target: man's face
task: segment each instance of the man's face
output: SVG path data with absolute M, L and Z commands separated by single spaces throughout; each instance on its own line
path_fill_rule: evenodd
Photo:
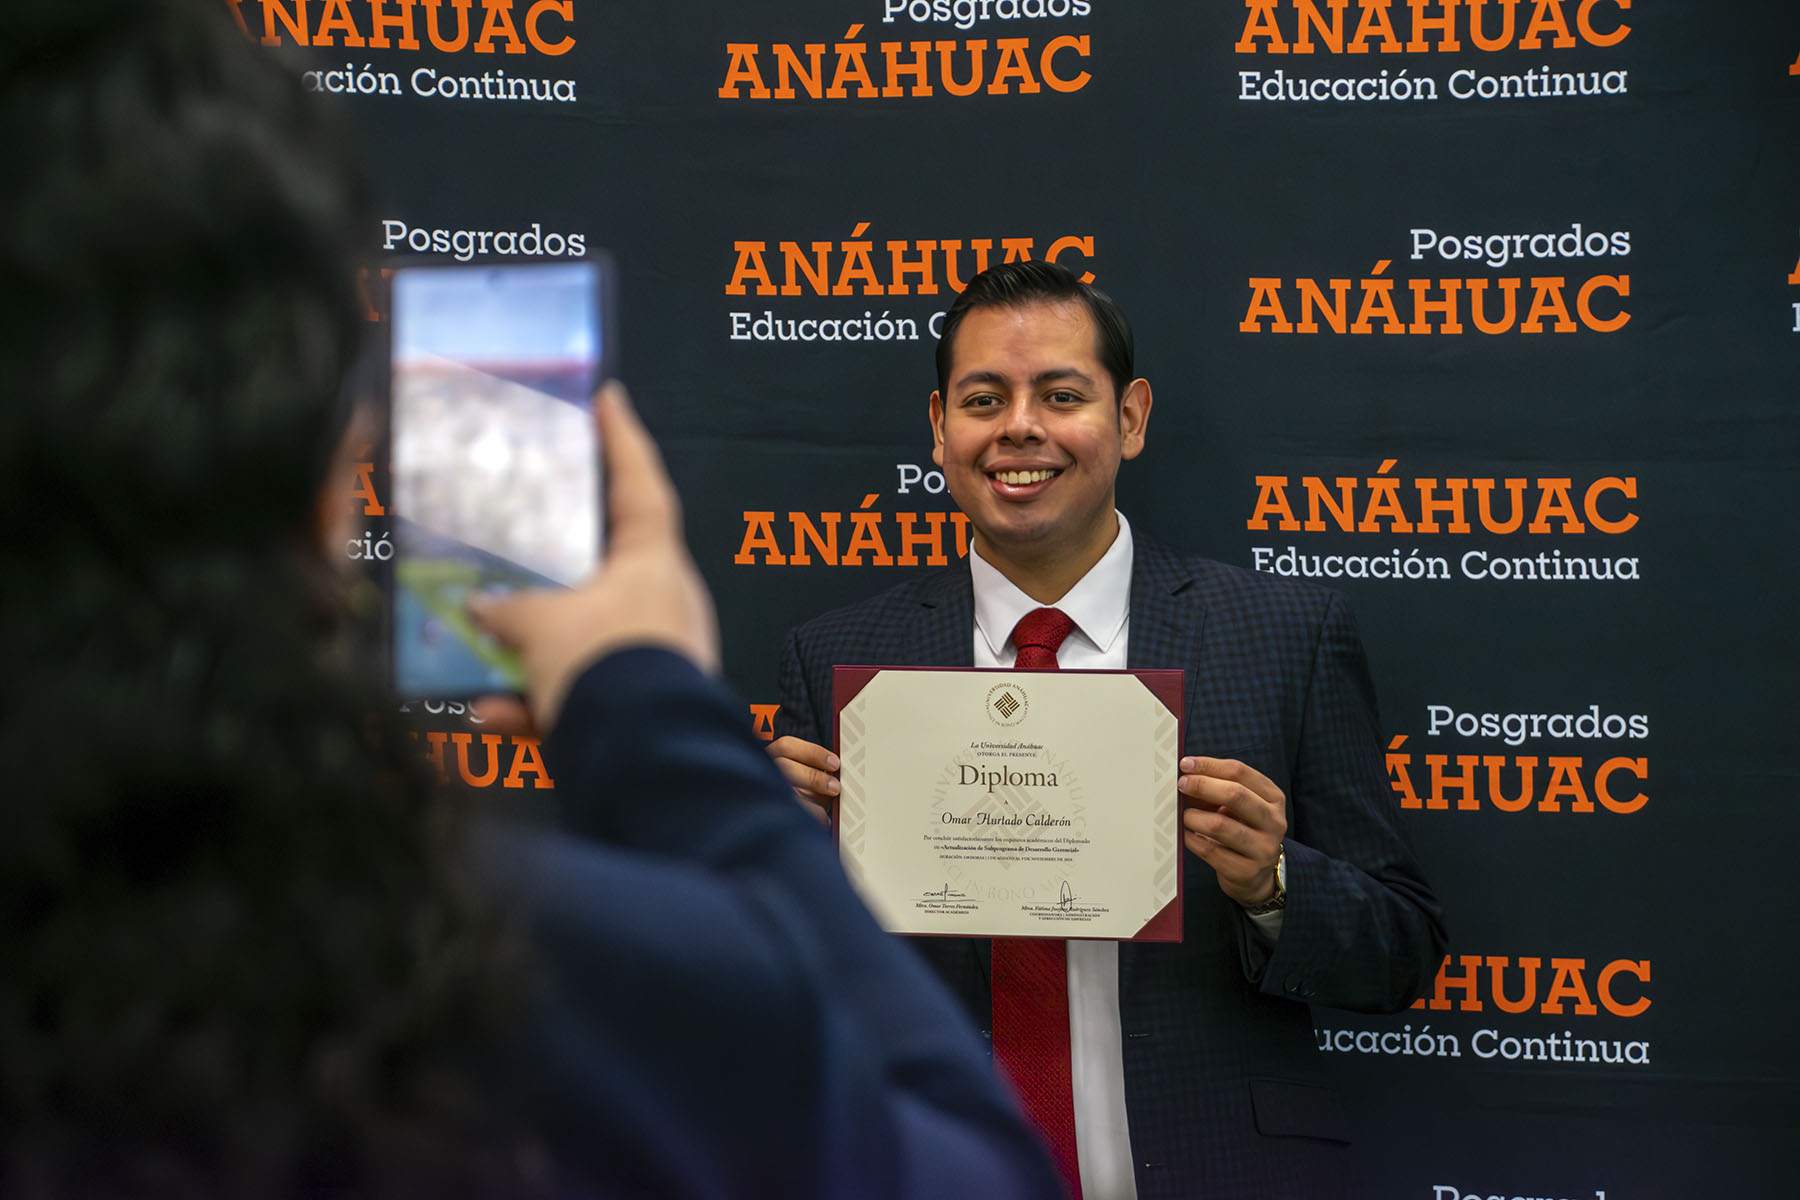
M 942 469 L 952 495 L 975 529 L 977 544 L 991 562 L 1041 563 L 1066 557 L 1082 560 L 1083 569 L 1102 554 L 1115 535 L 1114 484 L 1120 462 L 1141 452 L 1150 402 L 1149 385 L 1136 379 L 1120 403 L 1109 375 L 1099 359 L 1097 330 L 1086 306 L 1074 300 L 971 310 L 956 331 L 947 393 L 933 393 L 929 406 L 935 441 L 934 460 Z

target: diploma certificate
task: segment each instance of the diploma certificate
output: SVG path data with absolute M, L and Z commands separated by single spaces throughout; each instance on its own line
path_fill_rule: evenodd
M 884 928 L 896 933 L 1176 941 L 1181 940 L 1181 845 L 1177 780 L 1181 745 L 1182 671 L 1058 671 L 837 667 L 834 674 L 841 789 L 834 821 L 845 871 Z

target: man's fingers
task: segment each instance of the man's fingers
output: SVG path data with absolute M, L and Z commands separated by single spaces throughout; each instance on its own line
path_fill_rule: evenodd
M 1238 886 L 1249 883 L 1262 869 L 1252 860 L 1202 834 L 1187 830 L 1182 834 L 1185 847 L 1212 868 L 1222 883 Z
M 841 767 L 838 756 L 825 747 L 788 734 L 772 742 L 768 748 L 770 755 L 779 760 L 791 760 L 823 772 L 834 773 Z
M 1185 847 L 1216 870 L 1218 866 L 1216 859 L 1220 857 L 1221 851 L 1217 843 L 1201 834 L 1188 830 L 1184 830 L 1183 839 Z
M 1236 783 L 1203 775 L 1183 775 L 1178 778 L 1178 792 L 1205 810 L 1221 813 L 1252 828 L 1280 834 L 1285 832 L 1285 805 L 1281 799 L 1269 800 Z
M 1195 802 L 1182 810 L 1183 841 L 1186 848 L 1213 868 L 1223 891 L 1241 904 L 1259 903 L 1269 895 L 1275 885 L 1269 882 L 1286 833 L 1285 795 L 1267 776 L 1240 761 L 1196 756 L 1181 759 L 1178 791 Z
M 1183 828 L 1187 833 L 1201 837 L 1249 861 L 1255 862 L 1259 852 L 1268 842 L 1267 834 L 1252 829 L 1228 815 L 1189 807 L 1182 814 Z
M 1264 774 L 1240 760 L 1214 758 L 1202 756 L 1191 756 L 1182 758 L 1179 767 L 1182 774 L 1214 779 L 1244 788 L 1270 803 L 1284 803 L 1284 793 Z
M 835 776 L 791 759 L 776 757 L 776 764 L 790 785 L 798 791 L 821 799 L 837 796 L 841 786 Z
M 1191 799 L 1203 810 L 1208 810 L 1278 843 L 1286 835 L 1285 795 L 1267 776 L 1239 760 L 1194 756 L 1181 759 L 1178 792 Z M 1235 838 L 1227 838 L 1228 843 L 1235 847 L 1244 843 Z
M 598 393 L 595 408 L 605 462 L 609 543 L 616 551 L 650 543 L 679 540 L 680 506 L 656 445 L 634 411 L 623 385 L 609 380 Z
M 1274 887 L 1272 865 L 1264 863 L 1205 835 L 1189 829 L 1183 832 L 1184 846 L 1213 870 L 1221 888 L 1227 895 L 1241 904 L 1259 903 L 1271 894 Z
M 840 783 L 836 776 L 840 763 L 837 755 L 822 745 L 789 735 L 772 741 L 767 751 L 802 803 L 822 817 L 840 792 Z

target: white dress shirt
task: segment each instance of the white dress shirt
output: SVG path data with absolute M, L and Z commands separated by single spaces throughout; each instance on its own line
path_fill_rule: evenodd
M 1117 942 L 1083 940 L 1067 942 L 1073 1107 L 1083 1200 L 1136 1200 L 1125 1102 Z M 1076 623 L 1057 653 L 1058 666 L 1067 669 L 1121 669 L 1125 668 L 1133 545 L 1128 522 L 1119 515 L 1119 534 L 1104 556 L 1055 605 Z M 1041 606 L 972 550 L 969 556 L 975 604 L 974 666 L 1011 668 L 1017 655 L 1010 636 L 1021 617 Z
M 1073 1107 L 1083 1200 L 1136 1200 L 1125 1098 L 1117 941 L 1081 940 L 1066 942 L 1071 1042 Z M 1058 667 L 1065 669 L 1124 669 L 1127 665 L 1130 587 L 1134 551 L 1129 522 L 1118 513 L 1119 533 L 1103 557 L 1054 605 L 1076 625 L 1057 651 Z M 973 664 L 983 668 L 1012 667 L 1017 653 L 1010 636 L 1021 617 L 1041 606 L 972 549 L 969 555 L 975 610 Z M 1271 942 L 1280 934 L 1281 912 L 1250 918 L 1255 929 Z

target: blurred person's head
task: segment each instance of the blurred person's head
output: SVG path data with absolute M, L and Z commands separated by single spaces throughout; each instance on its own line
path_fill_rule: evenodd
M 351 157 L 338 130 L 294 75 L 249 43 L 214 3 L 18 0 L 0 14 L 0 132 L 6 152 L 0 284 L 10 301 L 3 341 L 8 384 L 43 402 L 7 406 L 6 511 L 33 511 L 54 495 L 56 520 L 28 524 L 7 541 L 29 553 L 79 534 L 148 558 L 165 547 L 264 548 L 301 529 L 348 416 L 339 387 L 360 339 L 353 264 L 367 227 Z
M 505 1171 L 486 1122 L 441 1060 L 444 1045 L 503 1012 L 498 933 L 452 867 L 454 821 L 351 641 L 321 539 L 322 497 L 348 503 L 348 484 L 328 477 L 352 414 L 343 382 L 362 340 L 355 262 L 369 228 L 351 153 L 295 74 L 246 39 L 219 0 L 9 0 L 0 16 L 0 494 L 9 521 L 0 543 L 0 667 L 7 677 L 0 738 L 0 1191 L 8 1195 L 276 1195 L 325 1191 L 472 1193 Z

